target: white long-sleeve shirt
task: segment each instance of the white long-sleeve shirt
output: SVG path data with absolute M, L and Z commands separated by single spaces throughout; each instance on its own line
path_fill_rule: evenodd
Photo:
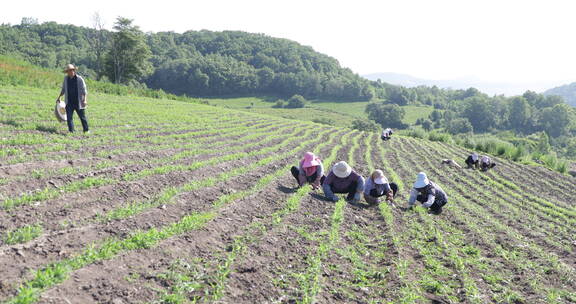
M 441 201 L 447 201 L 447 197 L 446 193 L 442 190 L 440 186 L 430 181 L 430 187 L 426 189 L 427 200 L 421 204 L 427 208 L 431 207 L 437 199 Z M 412 207 L 416 202 L 419 192 L 417 189 L 413 188 L 410 193 L 409 202 L 408 200 L 409 207 Z
M 409 201 L 408 202 L 410 207 L 414 206 L 415 202 L 416 204 L 416 199 L 419 193 L 418 192 L 416 189 L 412 189 L 410 193 Z M 429 194 L 427 200 L 427 201 L 422 204 L 424 207 L 429 208 L 434 203 L 435 199 L 435 195 L 431 194 Z

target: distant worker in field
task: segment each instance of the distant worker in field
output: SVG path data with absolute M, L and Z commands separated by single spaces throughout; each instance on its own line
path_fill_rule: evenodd
M 457 162 L 452 159 L 443 159 L 441 162 L 441 164 L 446 165 L 450 167 L 460 169 L 462 168 Z
M 393 132 L 391 128 L 387 128 L 382 131 L 381 139 L 384 141 L 388 141 L 387 140 L 391 139 L 391 134 L 392 136 Z
M 496 163 L 491 160 L 491 158 L 485 155 L 481 157 L 480 163 L 480 167 L 481 171 L 487 171 L 490 169 L 495 167 L 496 165 Z
M 367 203 L 371 205 L 376 205 L 380 203 L 382 198 L 392 203 L 398 191 L 398 185 L 395 183 L 390 183 L 381 170 L 375 170 L 371 175 L 366 181 L 364 189 L 364 197 Z
M 408 203 L 410 209 L 415 205 L 416 201 L 421 202 L 424 207 L 428 208 L 433 213 L 438 214 L 442 213 L 442 208 L 447 202 L 447 195 L 438 185 L 434 183 L 429 180 L 424 172 L 420 172 L 417 176 L 417 179 L 413 186 L 413 189 L 411 190 L 410 197 Z
M 84 79 L 76 73 L 77 69 L 74 65 L 68 64 L 63 72 L 67 74 L 64 78 L 60 94 L 55 102 L 60 103 L 60 99 L 64 94 L 65 98 L 67 119 L 68 129 L 70 133 L 74 132 L 73 114 L 76 112 L 80 118 L 83 128 L 84 133 L 89 133 L 89 129 L 88 122 L 86 117 L 85 110 L 87 103 L 87 88 Z
M 340 199 L 334 194 L 339 193 L 346 193 L 347 196 L 346 200 L 356 204 L 360 201 L 361 195 L 364 189 L 365 181 L 363 177 L 357 173 L 344 161 L 340 161 L 333 166 L 331 171 L 324 181 L 323 188 L 325 195 L 328 199 L 335 202 Z
M 474 152 L 468 156 L 465 162 L 467 166 L 468 169 L 478 169 L 479 165 L 479 156 L 478 154 Z
M 292 165 L 291 172 L 300 187 L 304 186 L 306 183 L 310 183 L 314 190 L 318 189 L 323 182 L 325 178 L 324 173 L 324 169 L 321 161 L 314 153 L 310 152 L 306 152 L 300 162 L 298 167 Z

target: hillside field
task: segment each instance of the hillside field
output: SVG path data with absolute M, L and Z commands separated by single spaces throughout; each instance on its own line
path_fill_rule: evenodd
M 43 89 L 19 86 L 0 86 L 0 303 L 444 303 L 576 303 L 576 191 L 574 179 L 540 167 L 533 167 L 495 158 L 500 165 L 486 173 L 440 167 L 442 158 L 463 159 L 468 152 L 460 147 L 399 136 L 383 144 L 378 135 L 256 113 L 179 101 L 97 93 L 89 95 L 88 117 L 93 134 L 66 135 L 65 126 L 56 122 L 51 111 L 58 89 Z M 320 154 L 327 169 L 338 160 L 345 160 L 366 177 L 372 169 L 382 168 L 390 180 L 399 184 L 400 191 L 394 204 L 383 203 L 376 207 L 329 201 L 308 187 L 297 189 L 289 170 L 306 150 Z M 450 201 L 440 216 L 429 215 L 424 208 L 405 209 L 410 188 L 418 171 L 424 171 L 447 192 Z
M 349 127 L 354 119 L 367 119 L 367 115 L 365 109 L 369 102 L 357 101 L 342 102 L 314 101 L 307 104 L 305 108 L 293 109 L 281 109 L 273 108 L 274 104 L 275 98 L 250 97 L 238 97 L 236 98 L 204 98 L 209 104 L 228 108 L 282 117 L 284 118 L 307 121 L 313 121 L 319 119 L 331 120 L 336 125 L 345 127 Z M 402 122 L 409 125 L 414 125 L 418 118 L 427 118 L 434 109 L 430 106 L 420 106 L 409 105 L 401 107 L 407 112 Z

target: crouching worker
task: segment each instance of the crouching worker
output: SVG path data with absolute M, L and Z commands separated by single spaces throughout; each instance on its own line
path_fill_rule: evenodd
M 473 154 L 469 155 L 465 162 L 467 166 L 468 169 L 478 169 L 479 163 L 479 157 L 477 153 L 471 153 Z
M 385 141 L 390 139 L 393 132 L 391 128 L 387 128 L 383 130 L 381 137 L 382 140 Z
M 439 215 L 442 211 L 443 206 L 447 203 L 447 195 L 438 185 L 434 183 L 429 180 L 424 172 L 420 172 L 417 177 L 410 194 L 409 203 L 409 208 L 412 208 L 417 201 L 421 202 L 424 207 L 429 208 L 431 212 Z
M 483 155 L 480 162 L 480 167 L 481 171 L 486 171 L 496 166 L 496 163 L 492 161 L 490 157 Z
M 326 197 L 330 200 L 335 202 L 340 199 L 334 194 L 339 193 L 347 193 L 347 197 L 346 200 L 356 204 L 360 201 L 361 195 L 364 189 L 365 181 L 363 177 L 357 173 L 344 161 L 340 161 L 333 166 L 331 171 L 326 178 L 322 186 Z
M 364 189 L 364 197 L 367 203 L 371 205 L 375 205 L 380 203 L 382 197 L 387 201 L 393 202 L 394 198 L 398 192 L 398 188 L 397 184 L 393 183 L 389 183 L 387 179 L 381 170 L 375 170 L 370 177 L 366 181 Z
M 314 190 L 318 189 L 325 179 L 323 166 L 320 159 L 312 152 L 306 152 L 303 158 L 300 162 L 298 167 L 294 166 L 291 168 L 291 172 L 300 187 L 304 186 L 305 183 L 310 183 Z

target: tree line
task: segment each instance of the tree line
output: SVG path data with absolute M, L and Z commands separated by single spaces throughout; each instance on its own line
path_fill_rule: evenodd
M 408 88 L 388 85 L 380 82 L 375 82 L 376 92 L 384 90 L 387 94 L 379 96 L 383 101 L 369 104 L 366 109 L 369 118 L 385 127 L 408 128 L 402 121 L 404 110 L 399 106 L 410 105 L 421 105 L 435 107 L 428 118 L 419 119 L 416 123 L 426 131 L 438 130 L 452 134 L 494 134 L 508 131 L 518 138 L 536 134 L 545 134 L 546 141 L 567 157 L 576 157 L 576 108 L 567 105 L 561 96 L 539 94 L 528 90 L 523 95 L 508 97 L 501 95 L 489 96 L 473 88 L 462 90 L 441 89 L 437 87 L 424 87 Z
M 69 62 L 79 65 L 86 76 L 101 80 L 136 86 L 144 84 L 151 88 L 162 89 L 171 93 L 193 96 L 204 96 L 250 94 L 271 94 L 289 97 L 295 94 L 301 95 L 308 99 L 371 100 L 376 92 L 370 81 L 362 78 L 340 65 L 336 59 L 316 52 L 311 48 L 286 39 L 273 38 L 265 35 L 234 31 L 215 32 L 209 31 L 188 31 L 181 34 L 172 32 L 144 33 L 131 19 L 120 17 L 116 20 L 111 31 L 107 30 L 99 16 L 95 14 L 92 28 L 48 22 L 40 24 L 32 18 L 26 18 L 18 25 L 0 24 L 0 53 L 18 57 L 43 67 L 58 68 Z

